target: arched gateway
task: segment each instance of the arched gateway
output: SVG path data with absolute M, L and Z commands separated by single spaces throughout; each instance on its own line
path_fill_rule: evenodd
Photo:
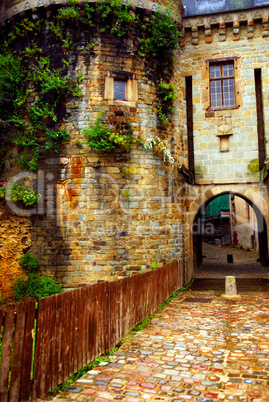
M 190 223 L 192 242 L 192 247 L 194 268 L 198 267 L 202 262 L 202 241 L 201 220 L 202 212 L 207 205 L 215 198 L 223 194 L 229 193 L 237 196 L 243 199 L 252 207 L 256 214 L 258 226 L 259 250 L 260 256 L 259 260 L 262 265 L 268 265 L 268 226 L 269 222 L 268 203 L 268 193 L 266 185 L 252 184 L 213 185 L 197 186 L 196 187 L 195 191 L 191 197 L 189 210 L 190 212 Z M 193 197 L 195 193 L 197 197 Z

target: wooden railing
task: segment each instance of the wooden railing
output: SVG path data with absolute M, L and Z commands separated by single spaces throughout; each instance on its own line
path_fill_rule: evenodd
M 0 378 L 0 402 L 34 400 L 45 395 L 49 391 L 85 365 L 112 348 L 137 324 L 157 309 L 159 305 L 170 297 L 174 291 L 182 286 L 182 272 L 180 262 L 176 261 L 160 269 L 137 275 L 112 282 L 102 282 L 41 299 L 37 303 L 33 300 L 27 300 L 20 303 L 4 305 L 0 309 L 0 351 L 1 355 Z

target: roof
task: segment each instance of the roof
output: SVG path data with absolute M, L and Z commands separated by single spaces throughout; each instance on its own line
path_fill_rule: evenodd
M 255 8 L 265 6 L 269 6 L 269 0 L 210 0 L 182 0 L 185 11 L 185 16 L 205 15 L 223 12 L 227 12 L 237 10 L 241 10 Z

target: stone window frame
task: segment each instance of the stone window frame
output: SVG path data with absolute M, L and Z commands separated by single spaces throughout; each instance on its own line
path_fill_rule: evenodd
M 134 74 L 129 72 L 123 71 L 109 71 L 107 76 L 105 78 L 105 84 L 104 97 L 106 101 L 107 101 L 109 105 L 124 106 L 135 107 L 138 100 L 137 81 Z M 118 99 L 114 99 L 114 86 L 116 81 L 122 81 L 126 82 L 126 99 L 124 100 Z
M 203 82 L 205 87 L 203 93 L 203 97 L 202 101 L 204 106 L 204 109 L 208 112 L 212 112 L 220 110 L 229 110 L 238 109 L 242 104 L 242 95 L 240 89 L 241 86 L 238 84 L 240 79 L 240 58 L 237 56 L 231 56 L 233 57 L 228 57 L 212 59 L 206 59 L 205 62 L 204 71 L 201 73 L 204 78 Z M 211 100 L 210 77 L 210 65 L 215 64 L 228 63 L 226 62 L 232 61 L 234 65 L 234 81 L 235 101 L 235 105 L 233 106 L 211 107 Z
M 234 62 L 232 61 L 220 62 L 210 63 L 209 67 L 210 71 L 209 75 L 210 85 L 210 90 L 211 108 L 218 108 L 235 107 L 235 91 L 234 68 Z M 227 97 L 224 96 L 227 95 Z

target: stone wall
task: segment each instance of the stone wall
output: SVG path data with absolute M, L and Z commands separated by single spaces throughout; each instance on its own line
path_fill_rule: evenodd
M 157 103 L 155 74 L 141 58 L 130 57 L 129 53 L 134 52 L 134 43 L 129 38 L 125 48 L 118 49 L 115 38 L 96 38 L 97 45 L 89 61 L 84 51 L 70 54 L 70 58 L 78 61 L 70 66 L 73 71 L 84 72 L 84 78 L 81 85 L 84 99 L 67 104 L 68 122 L 64 124 L 71 136 L 71 140 L 67 144 L 60 157 L 44 159 L 41 169 L 43 172 L 47 211 L 46 219 L 36 219 L 33 235 L 33 250 L 40 260 L 42 272 L 52 275 L 70 288 L 80 283 L 90 283 L 100 280 L 112 280 L 120 275 L 128 275 L 128 271 L 137 271 L 148 268 L 158 259 L 159 266 L 182 257 L 183 247 L 183 207 L 181 197 L 176 198 L 184 181 L 175 168 L 163 163 L 162 155 L 157 155 L 151 150 L 145 151 L 135 144 L 128 153 L 100 154 L 85 147 L 81 149 L 76 143 L 84 141 L 83 129 L 89 125 L 88 118 L 93 122 L 103 108 L 110 122 L 125 120 L 124 114 L 128 114 L 134 130 L 134 136 L 144 141 L 157 132 L 164 139 L 179 164 L 184 162 L 184 154 L 182 133 L 183 115 L 180 89 L 173 121 L 165 129 L 158 121 L 155 110 Z M 134 72 L 137 83 L 137 101 L 125 102 L 104 99 L 106 78 L 111 70 Z M 124 175 L 124 168 L 130 168 L 132 172 L 130 178 Z M 178 84 L 180 77 L 176 68 L 174 82 Z M 83 46 L 83 39 L 78 46 Z
M 193 87 L 194 153 L 196 177 L 197 184 L 223 183 L 233 183 L 259 180 L 257 175 L 253 177 L 249 168 L 250 163 L 259 159 L 258 145 L 256 99 L 254 73 L 254 69 L 261 69 L 265 132 L 268 133 L 269 124 L 267 111 L 269 106 L 267 94 L 269 81 L 268 46 L 269 27 L 268 22 L 268 8 L 251 10 L 189 18 L 184 19 L 185 35 L 185 51 L 182 61 L 182 76 L 192 76 Z M 236 107 L 221 110 L 215 110 L 210 107 L 209 90 L 209 62 L 228 57 L 234 59 Z M 228 133 L 225 149 L 220 149 L 220 141 L 224 133 Z
M 32 251 L 40 260 L 42 272 L 55 276 L 58 281 L 63 281 L 69 288 L 80 283 L 89 283 L 99 280 L 112 280 L 120 275 L 128 275 L 128 270 L 137 271 L 148 268 L 158 259 L 159 267 L 172 260 L 182 258 L 183 246 L 183 207 L 179 192 L 183 181 L 176 173 L 164 166 L 160 158 L 133 149 L 128 159 L 120 155 L 111 156 L 91 154 L 61 159 L 66 170 L 66 180 L 57 183 L 53 190 L 57 202 L 48 213 L 45 220 L 36 218 L 34 226 Z M 127 164 L 135 170 L 130 178 L 122 178 L 122 169 Z M 48 160 L 50 173 L 59 170 L 59 164 L 54 159 Z M 123 196 L 126 190 L 129 197 Z M 178 199 L 174 199 L 174 194 L 178 195 Z
M 176 55 L 174 71 L 171 79 L 178 91 L 178 97 L 174 104 L 175 111 L 166 127 L 161 124 L 156 113 L 158 100 L 156 90 L 158 78 L 152 65 L 137 54 L 137 39 L 135 30 L 128 38 L 119 40 L 111 35 L 96 34 L 93 39 L 94 49 L 88 48 L 89 36 L 81 30 L 72 42 L 71 48 L 65 51 L 70 76 L 82 75 L 80 86 L 83 96 L 65 104 L 65 115 L 60 128 L 66 128 L 71 138 L 61 149 L 59 154 L 47 153 L 41 162 L 37 176 L 38 190 L 42 195 L 42 201 L 32 218 L 33 225 L 31 253 L 39 258 L 41 273 L 53 277 L 69 289 L 83 283 L 91 283 L 101 280 L 113 280 L 120 276 L 149 269 L 157 260 L 159 267 L 174 260 L 183 260 L 183 274 L 186 282 L 191 276 L 191 265 L 185 261 L 185 199 L 184 177 L 178 173 L 177 165 L 186 164 L 186 141 L 184 127 L 183 97 L 181 87 L 180 57 Z M 109 124 L 116 124 L 129 120 L 133 128 L 134 139 L 145 141 L 157 134 L 171 151 L 175 161 L 174 167 L 165 163 L 162 154 L 157 154 L 151 150 L 145 150 L 135 142 L 128 152 L 100 153 L 81 145 L 85 140 L 83 130 L 88 127 L 89 121 L 94 122 L 102 109 Z M 112 93 L 114 73 L 125 72 L 128 77 L 128 96 L 126 101 L 115 101 Z M 60 56 L 55 43 L 40 39 L 55 62 Z M 126 168 L 132 174 L 126 175 Z M 32 88 L 32 97 L 36 96 Z
M 259 250 L 258 227 L 257 218 L 255 213 L 253 209 L 246 201 L 239 197 L 235 196 L 231 202 L 233 204 L 231 216 L 231 224 L 232 240 L 232 244 L 240 246 L 249 248 Z
M 18 260 L 31 246 L 31 229 L 32 227 L 30 219 L 26 217 L 17 216 L 11 213 L 10 209 L 5 204 L 3 200 L 0 203 L 0 267 L 1 265 L 0 274 L 0 296 L 2 297 L 11 295 L 12 291 L 12 286 L 19 277 L 25 273 L 22 267 L 19 265 Z

